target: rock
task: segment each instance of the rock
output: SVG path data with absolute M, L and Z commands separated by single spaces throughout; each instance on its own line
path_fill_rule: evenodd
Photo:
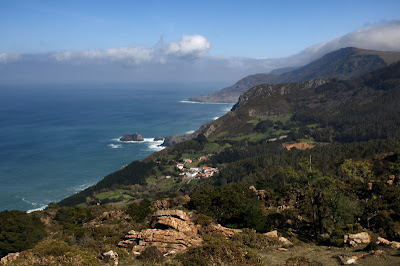
M 390 244 L 392 248 L 400 249 L 400 242 L 392 241 Z
M 144 141 L 144 139 L 141 135 L 136 132 L 135 134 L 124 134 L 123 137 L 120 138 L 120 141 Z
M 19 256 L 19 252 L 15 252 L 17 253 L 10 253 L 7 255 L 1 258 L 1 263 L 7 264 L 8 263 L 16 260 L 16 258 L 17 260 Z
M 132 248 L 132 251 L 140 253 L 146 248 L 150 246 L 155 246 L 165 255 L 181 252 L 192 246 L 201 246 L 203 239 L 197 235 L 188 235 L 182 232 L 171 229 L 164 230 L 160 229 L 147 229 L 137 232 L 132 230 L 124 237 L 128 240 L 124 240 L 118 243 L 119 246 L 127 248 Z
M 178 210 L 158 210 L 153 216 L 153 222 L 152 227 L 158 229 L 164 229 L 171 228 L 176 230 L 180 232 L 187 233 L 197 234 L 198 230 L 196 226 L 192 223 L 190 219 L 184 211 Z
M 289 247 L 293 246 L 293 243 L 286 238 L 284 237 L 279 237 L 278 240 L 282 243 L 284 247 Z
M 172 145 L 183 141 L 192 139 L 196 137 L 198 135 L 194 133 L 191 134 L 188 134 L 176 136 L 169 136 L 165 138 L 163 144 L 162 142 L 161 146 L 166 147 L 170 146 Z
M 169 208 L 170 208 L 170 201 L 166 199 L 162 199 L 164 200 L 158 200 L 153 203 L 151 208 L 152 208 L 153 211 L 160 210 L 165 210 Z
M 267 195 L 266 196 L 266 191 L 264 190 L 257 190 L 254 186 L 250 186 L 249 189 L 253 191 L 258 197 L 261 201 L 262 200 L 266 199 Z
M 263 234 L 266 236 L 272 238 L 278 238 L 278 231 L 276 230 L 269 232 Z
M 155 138 L 154 137 L 153 141 L 161 141 L 165 140 L 161 137 L 159 136 Z
M 215 225 L 216 224 L 211 224 L 207 229 L 206 231 L 209 233 L 218 232 L 222 233 L 223 235 L 229 238 L 233 237 L 234 235 L 242 232 L 242 230 L 240 229 L 233 229 L 225 227 L 219 224 Z
M 368 244 L 371 242 L 371 238 L 369 234 L 366 232 L 361 232 L 361 233 L 346 235 L 344 237 L 344 243 L 347 243 L 351 245 L 352 246 L 356 246 L 360 244 Z
M 165 255 L 175 254 L 183 251 L 190 247 L 194 247 L 202 245 L 203 239 L 198 234 L 198 227 L 191 221 L 189 216 L 183 210 L 159 210 L 153 214 L 153 216 L 151 225 L 152 229 L 148 229 L 137 232 L 133 230 L 129 231 L 124 240 L 118 243 L 119 247 L 131 248 L 134 254 L 139 254 L 148 247 L 154 246 Z
M 377 240 L 376 244 L 381 245 L 381 244 L 386 245 L 390 245 L 391 243 L 390 241 L 381 237 L 379 237 L 377 238 L 378 242 Z
M 391 247 L 396 249 L 400 249 L 400 242 L 392 241 L 390 241 L 381 237 L 378 237 L 377 240 L 376 244 L 381 245 L 391 246 Z
M 103 257 L 105 262 L 107 263 L 114 262 L 114 265 L 118 265 L 118 254 L 115 252 L 111 250 L 110 251 L 103 253 Z
M 288 249 L 284 248 L 278 248 L 278 251 L 288 251 Z

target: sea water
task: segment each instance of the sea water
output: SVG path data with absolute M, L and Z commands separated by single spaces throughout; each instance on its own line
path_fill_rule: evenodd
M 110 85 L 0 86 L 0 210 L 13 209 L 29 211 L 42 208 L 51 202 L 56 202 L 85 188 L 96 183 L 108 174 L 135 160 L 140 160 L 161 149 L 160 142 L 154 142 L 152 138 L 184 134 L 196 130 L 203 124 L 225 114 L 233 106 L 225 104 L 199 104 L 187 102 L 187 98 L 199 95 L 203 87 L 199 85 L 135 84 L 131 85 Z M 123 143 L 118 140 L 124 133 L 139 133 L 145 138 L 144 142 Z

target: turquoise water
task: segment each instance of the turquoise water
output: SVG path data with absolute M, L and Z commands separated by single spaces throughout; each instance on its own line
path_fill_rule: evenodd
M 160 149 L 152 139 L 159 136 L 179 135 L 198 128 L 204 123 L 223 115 L 230 110 L 231 105 L 221 104 L 199 104 L 184 102 L 187 98 L 198 95 L 202 87 L 194 85 L 137 85 L 85 85 L 0 87 L 0 210 L 8 209 L 31 210 L 41 208 L 52 202 L 58 201 L 99 181 L 106 175 L 135 160 L 139 160 Z M 147 141 L 139 143 L 121 143 L 117 140 L 125 133 L 134 133 L 139 132 Z

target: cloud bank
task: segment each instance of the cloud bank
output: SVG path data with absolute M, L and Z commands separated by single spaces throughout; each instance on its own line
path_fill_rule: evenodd
M 287 58 L 299 65 L 301 65 L 321 57 L 330 52 L 347 47 L 355 47 L 363 49 L 386 51 L 400 51 L 400 21 L 390 21 L 388 22 L 384 22 L 379 24 L 358 29 L 343 36 L 317 44 L 307 48 L 298 54 Z
M 258 59 L 239 57 L 228 57 L 208 56 L 207 54 L 211 48 L 211 42 L 201 35 L 183 35 L 181 39 L 173 42 L 166 43 L 162 40 L 151 48 L 140 47 L 135 45 L 102 50 L 66 51 L 43 54 L 10 54 L 0 53 L 0 84 L 4 83 L 37 82 L 43 83 L 86 82 L 191 82 L 223 82 L 229 85 L 248 75 L 259 73 L 266 73 L 278 68 L 305 65 L 332 51 L 350 46 L 364 49 L 394 51 L 400 51 L 400 21 L 392 21 L 364 27 L 337 38 L 320 43 L 307 48 L 297 54 L 283 58 Z
M 183 35 L 182 39 L 178 41 L 165 44 L 162 42 L 154 47 L 150 48 L 137 47 L 133 45 L 124 47 L 102 50 L 72 51 L 65 51 L 57 53 L 54 53 L 50 56 L 59 61 L 71 61 L 76 60 L 80 62 L 90 60 L 100 62 L 121 62 L 127 64 L 139 65 L 145 63 L 166 63 L 168 59 L 191 58 L 196 58 L 201 57 L 207 54 L 211 47 L 211 43 L 204 37 L 200 35 Z

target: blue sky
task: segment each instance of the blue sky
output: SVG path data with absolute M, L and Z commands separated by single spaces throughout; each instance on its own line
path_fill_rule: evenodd
M 217 56 L 232 56 L 258 58 L 283 57 L 297 53 L 314 44 L 338 37 L 362 27 L 381 22 L 400 19 L 400 0 L 362 1 L 300 1 L 296 0 L 290 1 L 173 1 L 38 1 L 1 0 L 0 5 L 0 52 L 34 53 L 67 50 L 103 49 L 126 46 L 131 44 L 143 47 L 153 47 L 163 35 L 166 42 L 177 40 L 184 34 L 189 35 L 198 34 L 208 39 L 212 45 L 208 55 Z
M 354 0 L 316 1 L 300 0 L 194 1 L 134 1 L 88 0 L 84 1 L 26 0 L 0 0 L 0 84 L 55 82 L 59 83 L 104 82 L 216 82 L 228 85 L 248 75 L 268 72 L 277 68 L 304 65 L 332 51 L 349 46 L 374 50 L 400 51 L 400 0 Z

